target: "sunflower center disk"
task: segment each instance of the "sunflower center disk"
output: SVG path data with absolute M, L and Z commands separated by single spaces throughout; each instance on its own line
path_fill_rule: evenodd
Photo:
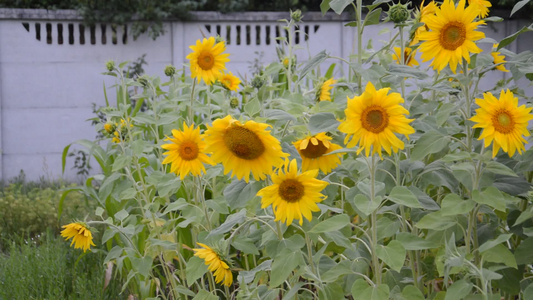
M 290 203 L 298 202 L 303 196 L 304 194 L 304 187 L 302 183 L 294 179 L 286 179 L 280 184 L 278 193 L 281 198 L 286 201 Z
M 459 47 L 462 46 L 466 38 L 466 30 L 463 24 L 456 22 L 452 22 L 445 25 L 441 32 L 440 39 L 440 43 L 442 47 L 448 50 L 455 50 Z
M 181 145 L 178 151 L 179 151 L 179 156 L 184 160 L 185 160 L 189 161 L 197 158 L 199 153 L 199 149 L 197 144 L 194 142 L 190 141 L 186 141 L 181 144 Z
M 248 160 L 252 160 L 257 158 L 263 154 L 265 150 L 265 146 L 259 137 L 255 133 L 248 129 L 240 126 L 233 126 L 227 130 L 223 138 L 226 145 L 231 152 L 238 157 L 242 159 Z
M 325 152 L 326 154 L 327 149 L 324 145 L 322 141 L 318 140 L 318 144 L 317 145 L 313 145 L 310 141 L 306 149 L 300 149 L 300 153 L 307 158 L 313 159 L 321 157 Z
M 212 53 L 208 51 L 203 51 L 198 57 L 198 58 L 197 62 L 201 69 L 205 70 L 209 70 L 213 67 L 215 62 L 214 57 Z
M 379 106 L 374 105 L 369 107 L 363 111 L 361 120 L 362 122 L 362 127 L 367 130 L 374 133 L 379 133 L 383 131 L 387 126 L 389 121 L 389 117 L 383 108 Z
M 506 111 L 498 111 L 492 118 L 492 122 L 494 125 L 496 131 L 506 134 L 511 132 L 513 130 L 515 122 L 514 121 L 511 115 Z

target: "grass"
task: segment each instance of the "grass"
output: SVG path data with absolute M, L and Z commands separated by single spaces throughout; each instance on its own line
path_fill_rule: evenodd
M 103 262 L 105 255 L 101 253 L 92 253 L 88 252 L 84 256 L 82 251 L 68 247 L 69 243 L 59 237 L 52 234 L 46 234 L 39 246 L 34 243 L 21 243 L 11 242 L 7 253 L 0 253 L 0 299 L 123 299 L 127 298 L 127 294 L 120 295 L 121 284 L 116 279 L 112 278 L 110 284 L 104 289 L 105 268 Z

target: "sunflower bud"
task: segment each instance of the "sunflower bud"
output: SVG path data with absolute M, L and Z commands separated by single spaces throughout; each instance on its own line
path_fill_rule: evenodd
M 175 75 L 176 73 L 176 69 L 175 67 L 171 65 L 167 65 L 164 70 L 165 75 L 169 77 L 171 77 Z
M 396 24 L 402 24 L 406 22 L 410 17 L 411 13 L 409 9 L 406 7 L 408 6 L 400 3 L 397 3 L 390 7 L 388 13 L 387 19 L 395 23 Z
M 110 60 L 106 62 L 106 69 L 110 72 L 112 72 L 115 68 L 115 62 L 112 60 Z
M 149 83 L 149 82 L 146 76 L 144 75 L 142 76 L 141 76 L 137 78 L 137 82 L 138 82 L 144 87 L 148 87 Z
M 104 127 L 105 131 L 109 133 L 110 134 L 112 134 L 115 129 L 113 124 L 109 123 L 105 123 L 107 124 L 104 124 Z
M 231 97 L 230 100 L 230 107 L 233 109 L 237 108 L 239 104 L 239 101 L 237 97 Z
M 265 80 L 262 76 L 258 75 L 255 75 L 251 83 L 252 87 L 259 89 L 260 88 L 264 85 L 265 81 Z
M 303 16 L 301 10 L 298 9 L 294 11 L 291 11 L 291 18 L 295 23 L 299 23 L 301 20 Z

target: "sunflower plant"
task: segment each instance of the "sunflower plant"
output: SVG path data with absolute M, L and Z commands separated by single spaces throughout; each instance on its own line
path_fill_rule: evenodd
M 145 75 L 135 80 L 122 77 L 124 64 L 108 64 L 108 74 L 116 77 L 116 101 L 99 110 L 107 119 L 95 128 L 103 134 L 103 140 L 76 142 L 89 149 L 102 171 L 88 178 L 85 184 L 64 191 L 79 190 L 97 204 L 96 219 L 77 221 L 65 226 L 63 236 L 81 250 L 107 252 L 106 260 L 116 277 L 124 280 L 123 292 L 140 299 L 528 299 L 533 297 L 532 257 L 529 249 L 533 246 L 531 188 L 533 177 L 533 152 L 528 148 L 531 99 L 517 80 L 532 77 L 533 55 L 529 52 L 516 54 L 504 48 L 520 34 L 533 29 L 528 27 L 498 42 L 485 36 L 481 28 L 496 19 L 485 1 L 425 2 L 414 8 L 403 5 L 390 10 L 395 22 L 393 38 L 381 48 L 362 47 L 365 27 L 381 23 L 382 2 L 365 6 L 359 1 L 324 1 L 320 9 L 340 12 L 354 8 L 356 41 L 354 56 L 334 57 L 322 51 L 310 57 L 296 57 L 293 40 L 301 21 L 301 12 L 292 12 L 292 19 L 280 21 L 289 34 L 280 39 L 280 59 L 265 66 L 247 80 L 232 74 L 231 56 L 222 40 L 214 37 L 203 38 L 190 47 L 187 66 L 167 66 L 165 79 Z M 511 75 L 488 90 L 479 87 L 488 74 L 507 71 Z M 489 52 L 483 51 L 482 42 L 499 43 Z M 319 67 L 329 65 L 324 75 Z

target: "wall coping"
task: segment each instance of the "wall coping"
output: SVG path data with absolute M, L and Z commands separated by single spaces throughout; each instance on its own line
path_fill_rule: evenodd
M 189 13 L 189 18 L 185 20 L 179 20 L 184 22 L 191 21 L 207 21 L 211 22 L 224 21 L 230 22 L 231 21 L 258 22 L 256 21 L 277 21 L 283 19 L 288 19 L 290 16 L 289 12 L 238 12 L 224 13 L 213 11 L 194 11 Z M 84 19 L 77 10 L 58 10 L 36 9 L 0 8 L 0 20 L 16 20 L 20 19 L 25 20 L 74 20 L 81 21 Z M 345 13 L 338 15 L 333 12 L 328 12 L 323 16 L 321 12 L 307 12 L 303 14 L 303 21 L 327 21 L 349 21 L 353 20 L 349 13 Z M 169 19 L 166 21 L 175 21 L 179 19 Z

